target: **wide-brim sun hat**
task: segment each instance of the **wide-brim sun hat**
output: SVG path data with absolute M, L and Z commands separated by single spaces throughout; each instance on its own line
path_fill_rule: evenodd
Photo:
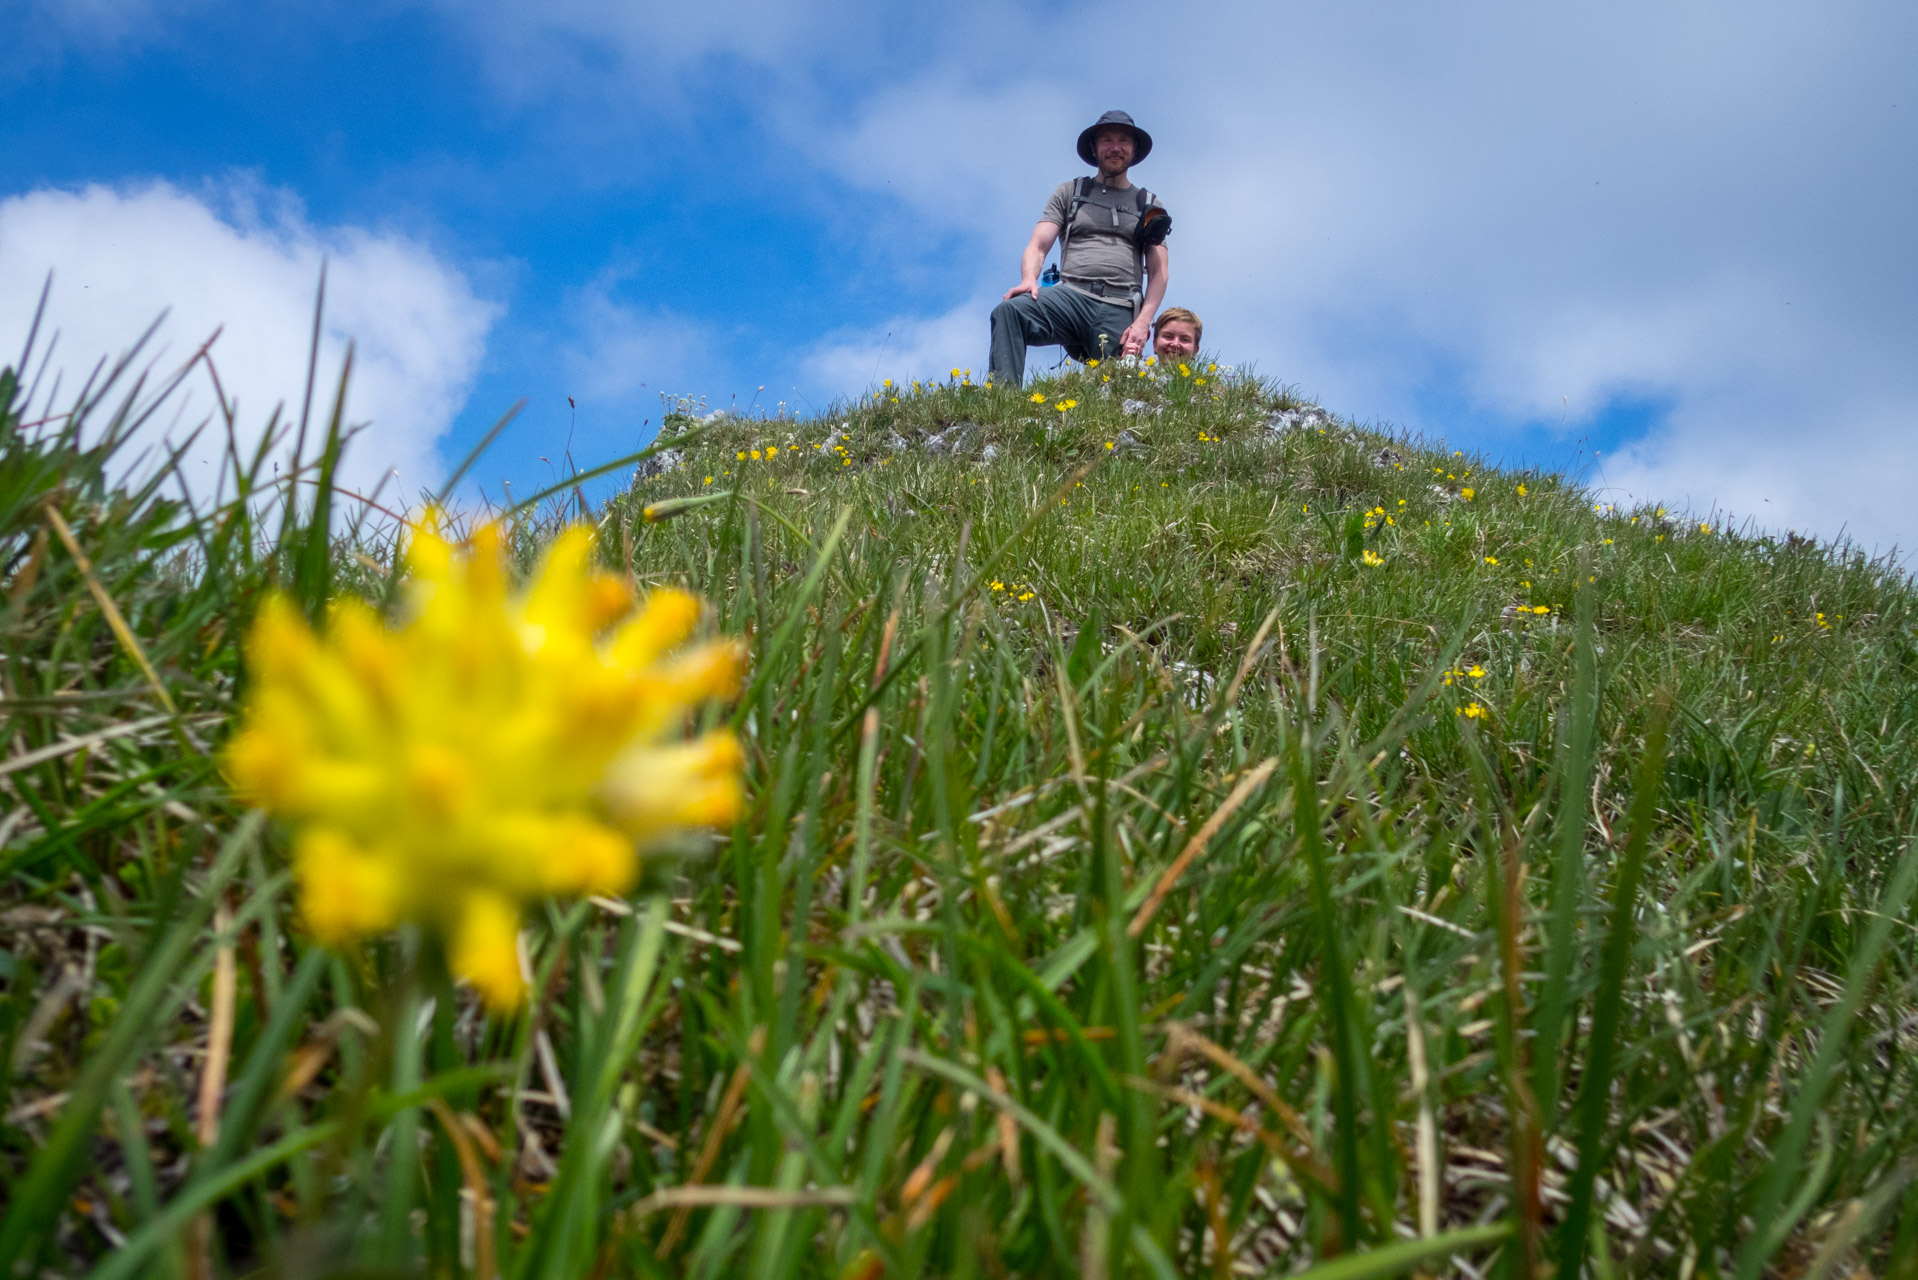
M 1136 148 L 1131 162 L 1136 165 L 1146 157 L 1153 145 L 1150 135 L 1136 124 L 1127 112 L 1116 110 L 1104 112 L 1093 124 L 1082 131 L 1077 140 L 1077 153 L 1086 164 L 1097 167 L 1098 162 L 1094 140 L 1101 129 L 1112 126 L 1118 126 L 1131 130 Z

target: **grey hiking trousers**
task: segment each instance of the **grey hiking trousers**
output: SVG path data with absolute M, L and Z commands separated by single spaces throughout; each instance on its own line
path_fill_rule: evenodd
M 1023 294 L 1000 303 L 991 314 L 990 378 L 995 386 L 1022 386 L 1028 345 L 1062 345 L 1073 359 L 1119 356 L 1122 335 L 1133 319 L 1131 307 L 1109 303 L 1061 284 L 1039 289 L 1037 296 Z

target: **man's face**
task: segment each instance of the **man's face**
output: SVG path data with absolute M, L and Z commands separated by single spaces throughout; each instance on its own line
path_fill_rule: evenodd
M 1197 333 L 1187 321 L 1173 320 L 1161 324 L 1155 334 L 1154 353 L 1161 361 L 1186 361 L 1196 356 L 1199 343 Z
M 1095 136 L 1095 149 L 1101 173 L 1114 174 L 1123 172 L 1131 166 L 1135 148 L 1134 139 L 1130 131 L 1119 127 L 1108 127 L 1100 130 Z

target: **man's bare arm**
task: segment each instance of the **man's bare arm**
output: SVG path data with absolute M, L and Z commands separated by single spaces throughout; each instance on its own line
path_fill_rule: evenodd
M 1043 220 L 1038 222 L 1031 238 L 1022 255 L 1020 283 L 1007 291 L 1003 297 L 1008 300 L 1023 293 L 1031 294 L 1036 297 L 1039 289 L 1038 279 L 1040 271 L 1047 255 L 1059 237 L 1062 228 L 1057 224 Z
M 1135 355 L 1144 350 L 1150 343 L 1152 322 L 1166 293 L 1169 281 L 1169 253 L 1164 244 L 1149 246 L 1145 252 L 1146 287 L 1140 312 L 1124 333 L 1121 346 L 1124 354 Z

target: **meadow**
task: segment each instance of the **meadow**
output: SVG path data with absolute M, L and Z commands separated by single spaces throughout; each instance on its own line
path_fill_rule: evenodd
M 1573 481 L 1337 420 L 1267 378 L 1212 365 L 1064 368 L 1015 391 L 952 378 L 880 389 L 804 420 L 676 412 L 603 503 L 575 476 L 512 507 L 442 506 L 454 537 L 494 521 L 519 573 L 532 574 L 563 527 L 590 525 L 597 564 L 641 591 L 682 586 L 705 601 L 701 635 L 744 640 L 744 687 L 687 723 L 738 734 L 747 800 L 730 826 L 649 848 L 631 893 L 549 897 L 521 922 L 531 1000 L 503 1012 L 454 981 L 412 925 L 356 945 L 320 946 L 303 915 L 285 827 L 235 797 L 224 751 L 253 678 L 242 639 L 270 591 L 318 618 L 339 598 L 402 613 L 410 529 L 332 480 L 351 433 L 335 411 L 274 428 L 305 460 L 288 480 L 234 449 L 218 499 L 189 499 L 164 464 L 121 475 L 127 437 L 169 394 L 112 369 L 57 414 L 0 378 L 0 485 L 6 745 L 0 764 L 0 1274 L 117 1277 L 1093 1276 L 1918 1277 L 1913 788 L 1918 749 L 1918 597 L 1901 569 L 1849 547 L 1728 527 L 1714 514 L 1617 507 Z

